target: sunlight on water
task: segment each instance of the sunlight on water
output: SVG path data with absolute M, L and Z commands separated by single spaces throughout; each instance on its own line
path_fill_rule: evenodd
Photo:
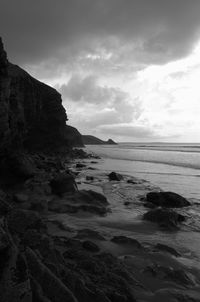
M 200 187 L 199 183 L 200 179 L 200 145 L 198 144 L 189 145 L 161 144 L 131 144 L 125 143 L 125 144 L 101 146 L 102 145 L 94 146 L 87 146 L 87 150 L 91 151 L 101 156 L 105 160 L 101 163 L 101 167 L 109 171 L 111 170 L 120 172 L 144 179 L 149 181 L 165 190 L 170 190 L 183 195 L 188 198 L 200 199 Z

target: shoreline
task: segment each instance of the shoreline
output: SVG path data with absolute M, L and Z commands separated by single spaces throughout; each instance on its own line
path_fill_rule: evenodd
M 115 151 L 111 149 L 104 148 L 99 147 L 100 149 L 96 150 L 93 147 L 86 150 L 96 152 L 105 160 L 99 164 L 99 169 L 103 165 L 105 170 L 111 170 L 115 171 L 119 173 L 133 175 L 136 177 L 145 179 L 167 191 L 171 190 L 187 198 L 191 198 L 195 199 L 195 201 L 200 203 L 200 195 L 199 178 L 200 174 L 198 169 L 194 169 L 187 167 L 183 167 L 171 165 L 167 165 L 164 163 L 154 163 L 146 161 L 142 161 L 129 158 L 130 159 L 123 159 L 127 157 L 126 152 L 131 152 L 131 150 L 119 150 Z M 116 159 L 115 152 L 117 152 L 119 158 Z
M 10 257 L 8 262 L 4 259 L 5 267 L 4 279 L 10 296 L 14 295 L 16 289 L 18 295 L 23 291 L 28 296 L 32 292 L 36 300 L 44 302 L 46 297 L 51 301 L 60 302 L 70 301 L 75 302 L 147 302 L 158 302 L 162 300 L 168 302 L 174 302 L 175 297 L 180 297 L 178 301 L 192 301 L 199 302 L 200 290 L 200 270 L 199 259 L 194 251 L 183 245 L 187 232 L 189 240 L 195 241 L 191 236 L 192 232 L 185 230 L 189 225 L 181 223 L 179 228 L 171 228 L 164 229 L 155 223 L 144 220 L 144 214 L 152 209 L 144 207 L 147 193 L 154 191 L 160 191 L 160 188 L 143 179 L 127 175 L 113 174 L 119 180 L 110 180 L 107 172 L 99 168 L 99 160 L 101 165 L 103 159 L 89 156 L 72 160 L 49 156 L 36 156 L 31 157 L 35 160 L 37 168 L 33 177 L 9 190 L 8 196 L 4 197 L 8 208 L 6 214 L 2 214 L 0 233 L 5 242 L 1 238 L 2 251 L 10 249 Z M 13 273 L 20 271 L 23 266 L 28 274 L 24 283 L 25 273 L 17 280 L 17 288 L 10 286 Z M 187 208 L 176 209 L 177 213 L 186 214 Z M 17 258 L 24 259 L 24 266 L 18 265 Z
M 148 210 L 140 199 L 145 197 L 148 192 L 155 191 L 162 191 L 161 188 L 152 184 L 148 181 L 132 176 L 123 174 L 123 181 L 117 182 L 109 182 L 107 175 L 107 171 L 95 170 L 95 166 L 99 166 L 98 162 L 91 165 L 89 160 L 85 160 L 86 166 L 88 161 L 89 170 L 87 167 L 82 168 L 80 173 L 76 178 L 79 190 L 93 190 L 99 193 L 103 193 L 105 195 L 109 202 L 110 211 L 104 216 L 95 216 L 91 214 L 87 215 L 84 212 L 76 217 L 76 214 L 68 218 L 73 225 L 73 220 L 76 220 L 75 225 L 87 225 L 89 220 L 91 227 L 98 229 L 103 229 L 115 235 L 120 232 L 125 235 L 129 234 L 129 236 L 134 235 L 137 239 L 148 241 L 154 240 L 169 243 L 170 239 L 174 237 L 175 242 L 174 246 L 179 249 L 182 244 L 182 250 L 187 254 L 189 252 L 191 245 L 189 233 L 193 232 L 196 233 L 197 229 L 191 227 L 190 223 L 188 221 L 182 225 L 179 231 L 175 232 L 168 230 L 164 230 L 166 239 L 163 240 L 162 236 L 162 232 L 157 225 L 143 220 L 142 217 Z M 188 210 L 187 208 L 178 209 L 179 212 L 187 215 Z M 199 250 L 193 249 L 193 254 L 196 252 L 200 260 L 200 244 L 199 246 Z M 188 237 L 189 242 L 185 244 L 183 236 Z M 92 180 L 87 180 L 87 176 L 95 178 Z M 63 222 L 65 219 L 65 214 L 61 214 Z M 127 183 L 128 179 L 134 182 L 132 183 Z M 156 236 L 152 236 L 155 234 L 156 232 Z M 198 235 L 200 241 L 200 234 L 199 236 Z
M 88 169 L 87 160 L 83 163 L 87 165 L 82 169 L 76 180 L 80 189 L 92 189 L 103 193 L 107 198 L 110 204 L 111 210 L 104 217 L 90 216 L 80 214 L 76 215 L 61 215 L 62 219 L 60 221 L 63 228 L 69 227 L 70 231 L 66 233 L 72 238 L 76 238 L 83 229 L 92 230 L 104 238 L 103 241 L 86 234 L 85 238 L 98 245 L 102 252 L 106 253 L 110 253 L 121 260 L 137 278 L 139 277 L 140 282 L 146 287 L 150 286 L 146 293 L 138 291 L 136 296 L 139 300 L 145 298 L 140 301 L 159 301 L 161 295 L 156 292 L 163 288 L 164 296 L 167 301 L 171 301 L 171 295 L 175 290 L 183 295 L 187 295 L 183 285 L 178 284 L 180 276 L 170 284 L 166 285 L 159 273 L 156 271 L 159 267 L 166 268 L 170 266 L 171 270 L 183 271 L 193 277 L 200 284 L 200 269 L 199 258 L 188 250 L 177 244 L 171 242 L 182 230 L 171 231 L 164 230 L 160 230 L 157 225 L 142 220 L 142 216 L 147 210 L 138 198 L 143 196 L 148 192 L 161 189 L 146 181 L 138 178 L 127 175 L 123 175 L 123 180 L 119 182 L 115 181 L 110 182 L 105 172 L 95 169 L 95 164 L 90 164 L 88 159 L 89 167 L 94 169 Z M 126 198 L 123 194 L 125 191 L 129 194 L 128 198 L 132 200 L 132 205 L 128 205 L 129 209 L 133 212 L 132 221 L 123 219 L 122 208 L 126 208 L 124 202 Z M 141 270 L 145 271 L 147 263 L 154 268 L 156 277 L 154 275 L 146 276 L 146 273 L 141 273 Z M 195 300 L 200 294 L 200 285 L 199 285 L 190 293 Z M 125 238 L 125 242 L 113 243 L 111 239 L 120 236 Z M 166 251 L 162 250 L 157 250 L 156 246 L 160 245 L 170 249 Z M 142 248 L 135 247 L 131 240 L 138 241 Z M 169 251 L 170 250 L 181 254 L 177 257 L 173 256 Z M 95 178 L 90 181 L 86 180 L 87 176 Z M 118 214 L 117 208 L 120 204 L 120 217 Z M 132 180 L 133 183 L 127 184 L 127 180 Z M 116 205 L 116 196 L 120 198 Z M 160 239 L 165 233 L 165 240 Z M 160 232 L 160 237 L 155 237 Z M 122 222 L 118 221 L 121 216 Z M 115 204 L 112 203 L 115 199 Z

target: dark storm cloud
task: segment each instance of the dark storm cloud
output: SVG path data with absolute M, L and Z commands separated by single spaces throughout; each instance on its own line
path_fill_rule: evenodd
M 30 0 L 0 0 L 0 33 L 3 37 L 10 57 L 13 61 L 22 64 L 38 63 L 49 58 L 59 58 L 61 63 L 70 58 L 71 59 L 77 55 L 84 51 L 89 52 L 99 47 L 118 51 L 117 47 L 121 45 L 129 45 L 129 56 L 132 52 L 131 49 L 134 49 L 137 60 L 162 63 L 185 55 L 190 51 L 197 38 L 199 31 L 200 20 L 199 16 L 200 12 L 200 0 L 194 0 L 117 0 Z
M 60 89 L 59 89 L 64 98 L 65 97 L 69 98 L 73 101 L 78 102 L 96 103 L 108 102 L 111 98 L 113 98 L 116 93 L 116 91 L 107 87 L 102 87 L 98 85 L 96 76 L 92 75 L 84 78 L 82 78 L 79 76 L 73 76 L 69 81 L 67 85 L 62 85 Z

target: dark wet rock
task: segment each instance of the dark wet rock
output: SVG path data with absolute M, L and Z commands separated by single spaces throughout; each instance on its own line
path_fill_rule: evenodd
M 121 174 L 115 172 L 111 172 L 108 176 L 110 181 L 120 181 L 124 178 L 123 177 Z
M 132 184 L 137 184 L 137 181 L 131 180 L 133 179 L 129 179 L 128 178 L 127 183 Z
M 92 176 L 86 176 L 86 180 L 89 181 L 93 181 L 94 179 L 94 177 Z
M 75 196 L 77 193 L 78 198 L 80 196 L 82 201 L 87 201 L 89 203 L 99 203 L 99 205 L 103 205 L 108 206 L 109 203 L 108 202 L 106 198 L 103 194 L 90 190 L 81 190 L 77 192 L 76 191 Z
M 158 243 L 158 244 L 155 245 L 155 248 L 158 250 L 166 252 L 176 257 L 178 257 L 182 255 L 174 249 L 175 248 L 170 247 L 167 245 Z
M 29 248 L 27 248 L 26 253 L 26 257 L 29 270 L 30 270 L 31 274 L 36 281 L 38 283 L 39 283 L 45 296 L 51 300 L 57 302 L 77 302 L 77 300 L 74 296 L 72 292 L 62 283 L 62 281 L 57 278 L 41 261 L 37 256 L 35 252 Z
M 99 249 L 98 245 L 91 241 L 87 240 L 88 241 L 84 241 L 82 245 L 84 249 L 89 250 L 87 251 L 93 252 L 95 253 L 100 251 L 100 247 Z
M 137 248 L 142 248 L 142 245 L 135 239 L 129 237 L 123 236 L 115 236 L 110 240 L 113 242 L 119 244 L 124 244 L 133 246 Z
M 103 215 L 107 213 L 108 211 L 108 202 L 105 196 L 101 194 L 91 190 L 81 190 L 73 193 L 74 194 L 69 194 L 65 196 L 65 199 L 57 200 L 53 200 L 49 202 L 49 210 L 61 213 L 65 213 L 66 212 L 71 213 L 75 213 L 79 211 L 84 211 L 94 213 L 99 215 Z
M 74 177 L 70 174 L 66 172 L 62 172 L 64 173 L 59 173 L 55 178 L 51 180 L 50 185 L 53 193 L 57 195 L 61 196 L 65 193 L 73 192 L 77 191 L 77 186 Z
M 43 221 L 39 215 L 34 211 L 25 210 L 19 209 L 13 209 L 9 214 L 7 217 L 7 221 L 9 229 L 11 232 L 12 233 L 24 234 L 26 230 L 31 229 L 35 229 L 39 231 L 42 230 L 46 229 L 46 227 Z
M 156 208 L 156 205 L 150 202 L 146 202 L 142 205 L 144 205 L 144 207 L 152 209 Z
M 75 177 L 79 175 L 81 173 L 78 171 L 70 170 L 70 173 Z
M 79 229 L 77 236 L 76 234 L 76 238 L 81 239 L 87 238 L 99 240 L 105 240 L 105 238 L 97 231 L 90 229 L 81 229 L 80 231 Z
M 50 220 L 51 223 L 55 224 L 58 228 L 62 230 L 71 232 L 73 229 L 68 226 L 63 222 L 59 220 Z
M 176 193 L 172 192 L 149 192 L 151 193 L 147 193 L 146 198 L 147 202 L 151 202 L 153 204 L 157 206 L 177 208 L 182 207 L 190 206 L 190 205 L 189 201 L 180 195 Z
M 76 168 L 85 168 L 86 166 L 86 164 L 81 163 L 77 163 L 76 166 Z
M 22 193 L 16 193 L 14 196 L 14 201 L 17 203 L 23 203 L 28 202 L 29 198 L 30 197 L 26 194 Z
M 164 209 L 158 208 L 159 209 L 155 209 L 151 210 L 143 215 L 143 219 L 146 220 L 156 223 L 157 223 L 161 226 L 168 228 L 177 228 L 181 222 L 182 222 L 186 219 L 185 218 L 183 215 L 179 214 L 172 210 L 168 209 Z

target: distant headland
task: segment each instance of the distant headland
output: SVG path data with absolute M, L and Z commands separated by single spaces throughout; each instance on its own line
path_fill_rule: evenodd
M 106 141 L 104 141 L 94 136 L 90 135 L 82 135 L 82 140 L 84 145 L 102 145 L 106 144 L 111 145 L 117 145 L 117 143 L 111 139 L 109 139 Z

